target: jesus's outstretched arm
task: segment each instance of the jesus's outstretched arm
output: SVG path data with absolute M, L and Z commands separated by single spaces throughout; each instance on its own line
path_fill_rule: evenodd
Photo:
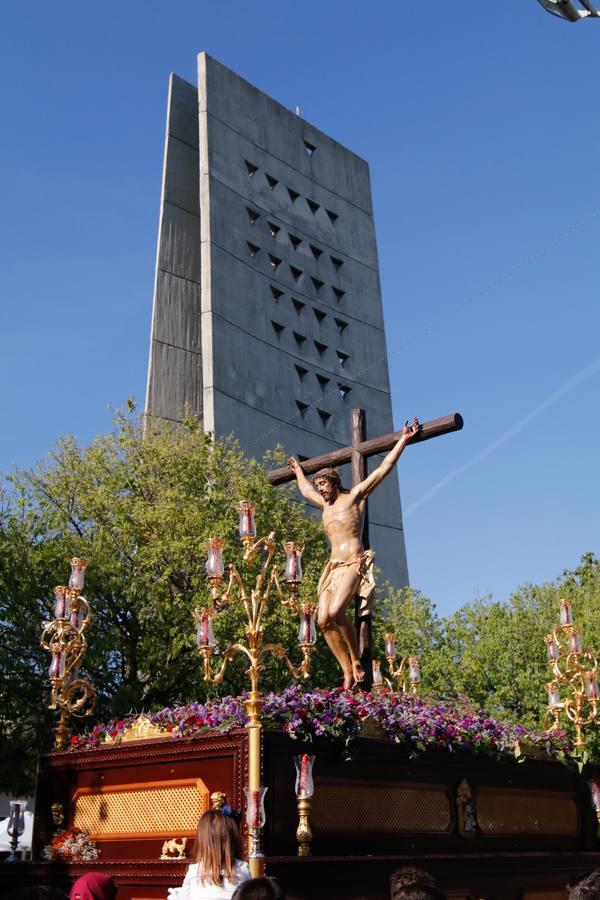
M 290 457 L 288 461 L 288 466 L 296 477 L 299 490 L 303 497 L 316 506 L 322 509 L 324 506 L 324 500 L 306 476 L 298 460 L 294 457 Z
M 392 470 L 395 466 L 408 441 L 422 428 L 416 417 L 410 427 L 407 419 L 400 438 L 383 460 L 380 465 L 361 482 L 352 489 L 352 493 L 355 499 L 359 501 L 367 498 Z

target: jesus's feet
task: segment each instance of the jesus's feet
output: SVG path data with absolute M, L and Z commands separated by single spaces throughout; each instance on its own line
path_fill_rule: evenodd
M 365 672 L 360 660 L 357 659 L 352 661 L 353 678 L 356 683 L 361 683 L 365 678 Z
M 354 674 L 352 669 L 348 669 L 350 670 L 344 672 L 343 685 L 343 690 L 347 691 L 351 690 L 355 682 Z

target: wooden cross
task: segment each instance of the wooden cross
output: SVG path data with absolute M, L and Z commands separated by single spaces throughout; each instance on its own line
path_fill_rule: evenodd
M 340 449 L 301 461 L 301 467 L 307 476 L 323 468 L 351 463 L 352 485 L 357 485 L 367 476 L 366 461 L 369 457 L 390 451 L 401 437 L 402 431 L 390 433 L 377 438 L 366 440 L 366 415 L 364 409 L 354 408 L 351 414 L 351 445 Z M 372 685 L 372 637 L 371 616 L 358 617 L 358 602 L 355 607 L 355 624 L 361 657 L 361 661 L 366 673 L 365 681 L 361 684 L 365 690 L 370 690 Z M 460 414 L 456 413 L 421 424 L 420 429 L 407 443 L 414 444 L 463 429 L 463 420 Z M 270 483 L 276 485 L 292 481 L 296 477 L 287 466 L 267 472 Z M 368 502 L 366 503 L 363 536 L 363 545 L 367 550 L 369 546 L 368 523 Z

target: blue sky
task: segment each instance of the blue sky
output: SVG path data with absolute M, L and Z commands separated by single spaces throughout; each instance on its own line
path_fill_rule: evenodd
M 433 4 L 330 2 L 172 2 L 4 4 L 0 51 L 3 133 L 0 149 L 3 189 L 0 241 L 2 269 L 0 381 L 4 422 L 0 470 L 34 463 L 61 434 L 74 433 L 84 442 L 110 427 L 111 410 L 132 395 L 143 405 L 149 335 L 168 75 L 171 70 L 194 82 L 197 51 L 205 50 L 267 92 L 369 160 L 371 168 L 396 425 L 416 414 L 424 420 L 458 410 L 466 418 L 463 432 L 405 451 L 400 470 L 411 581 L 447 612 L 479 594 L 505 598 L 522 583 L 553 579 L 588 550 L 599 551 L 600 495 L 598 475 L 600 358 L 599 334 L 600 144 L 597 95 L 600 84 L 600 21 L 566 24 L 544 13 L 536 0 L 468 0 Z

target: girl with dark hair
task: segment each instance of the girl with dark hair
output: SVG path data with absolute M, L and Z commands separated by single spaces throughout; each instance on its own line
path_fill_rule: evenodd
M 169 891 L 169 900 L 229 900 L 238 885 L 250 879 L 249 867 L 239 858 L 241 856 L 239 830 L 234 818 L 220 810 L 210 809 L 199 819 L 196 837 L 194 862 L 189 866 L 182 887 Z

